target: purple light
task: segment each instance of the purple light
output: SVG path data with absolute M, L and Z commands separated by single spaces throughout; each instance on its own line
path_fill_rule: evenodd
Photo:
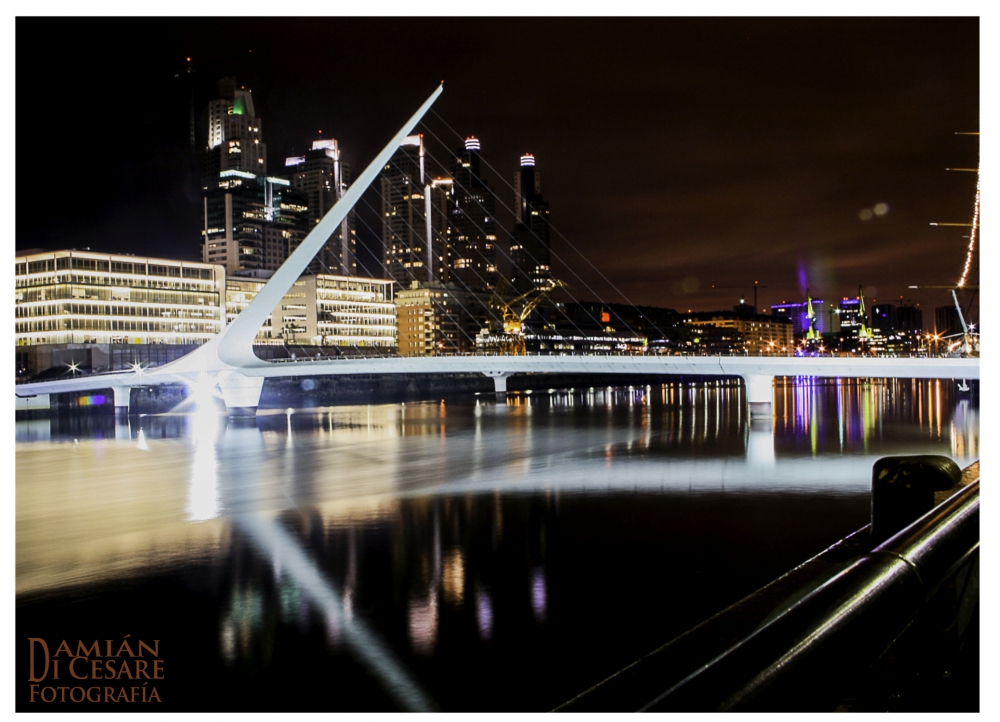
M 488 640 L 492 638 L 493 618 L 492 602 L 488 593 L 484 590 L 477 593 L 477 621 L 481 640 Z
M 542 622 L 546 620 L 547 606 L 547 595 L 546 582 L 544 574 L 544 568 L 539 567 L 533 570 L 532 587 L 532 607 L 537 621 Z

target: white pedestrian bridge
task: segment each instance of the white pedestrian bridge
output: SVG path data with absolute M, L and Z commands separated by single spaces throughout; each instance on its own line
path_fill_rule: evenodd
M 242 415 L 257 409 L 264 378 L 374 374 L 482 374 L 493 378 L 496 391 L 505 393 L 508 376 L 515 373 L 550 374 L 603 374 L 738 376 L 745 381 L 751 415 L 770 415 L 774 377 L 908 378 L 929 379 L 979 379 L 979 359 L 942 358 L 740 357 L 734 356 L 480 356 L 311 360 L 277 363 L 257 359 L 255 363 L 224 368 L 198 368 L 196 351 L 188 356 L 162 367 L 23 384 L 16 386 L 17 396 L 113 389 L 116 408 L 127 409 L 131 388 L 166 383 L 180 383 L 219 391 L 232 415 Z
M 496 392 L 506 392 L 507 377 L 516 373 L 740 376 L 745 382 L 751 416 L 770 415 L 774 377 L 810 377 L 979 379 L 979 359 L 795 357 L 688 356 L 476 356 L 315 360 L 299 360 L 292 362 L 267 362 L 255 356 L 252 349 L 255 336 L 273 310 L 405 139 L 444 89 L 442 85 L 428 98 L 275 273 L 248 306 L 214 338 L 191 353 L 164 366 L 113 373 L 19 384 L 14 391 L 19 398 L 56 393 L 113 390 L 117 410 L 127 411 L 131 388 L 181 382 L 203 393 L 220 393 L 231 416 L 256 412 L 265 378 L 366 374 L 483 374 L 494 379 Z

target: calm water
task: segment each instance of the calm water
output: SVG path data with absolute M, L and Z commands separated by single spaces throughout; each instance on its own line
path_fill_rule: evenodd
M 791 385 L 777 390 L 774 423 L 748 423 L 740 389 L 711 384 L 558 391 L 513 395 L 498 405 L 490 395 L 452 401 L 262 412 L 255 422 L 234 424 L 212 412 L 115 419 L 91 415 L 17 423 L 16 478 L 17 697 L 20 710 L 390 710 L 416 708 L 489 711 L 549 710 L 867 523 L 871 464 L 881 455 L 943 453 L 965 466 L 979 456 L 978 403 L 948 381 Z M 160 679 L 66 680 L 67 654 L 59 681 L 50 673 L 38 686 L 97 687 L 98 702 L 30 702 L 28 642 L 44 638 L 54 660 L 59 641 L 107 644 L 159 640 Z M 41 676 L 41 648 L 36 642 L 35 676 Z M 140 702 L 154 686 L 160 702 Z

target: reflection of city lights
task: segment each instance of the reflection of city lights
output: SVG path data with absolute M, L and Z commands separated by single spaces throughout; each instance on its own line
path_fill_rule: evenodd
M 485 641 L 492 638 L 493 624 L 493 616 L 492 601 L 487 590 L 483 589 L 477 589 L 476 596 L 477 622 L 480 639 Z
M 222 621 L 220 633 L 220 645 L 221 655 L 225 661 L 230 664 L 235 661 L 236 655 L 236 647 L 235 643 L 236 637 L 234 628 L 230 617 L 226 616 Z
M 543 567 L 538 567 L 533 570 L 531 591 L 532 603 L 532 607 L 535 617 L 538 622 L 545 622 L 547 613 L 547 597 L 546 580 Z
M 422 599 L 416 598 L 410 600 L 408 614 L 408 628 L 411 644 L 416 652 L 427 655 L 433 651 L 436 642 L 438 621 L 438 609 L 437 596 L 435 590 L 430 590 L 428 596 Z
M 445 599 L 450 603 L 460 605 L 464 598 L 464 564 L 460 549 L 456 549 L 449 553 L 445 560 L 443 578 L 443 586 Z

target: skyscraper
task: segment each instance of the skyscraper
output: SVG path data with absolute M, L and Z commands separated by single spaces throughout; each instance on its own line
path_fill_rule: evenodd
M 407 137 L 381 173 L 381 184 L 384 257 L 385 272 L 403 288 L 409 287 L 412 281 L 446 281 L 450 280 L 451 252 L 448 206 L 453 193 L 453 181 L 446 178 L 431 178 L 427 168 L 422 134 Z
M 350 166 L 342 160 L 338 142 L 334 139 L 322 139 L 313 142 L 312 147 L 305 155 L 286 159 L 286 172 L 291 174 L 292 187 L 305 195 L 308 207 L 308 226 L 310 230 L 316 225 L 343 195 L 350 183 Z M 353 209 L 331 235 L 309 267 L 308 273 L 332 273 L 353 276 L 357 274 L 355 216 Z
M 956 335 L 962 333 L 962 326 L 957 309 L 954 305 L 949 305 L 935 308 L 935 330 L 939 335 L 946 336 Z
M 919 333 L 923 330 L 922 313 L 921 309 L 912 305 L 902 305 L 896 308 L 897 325 L 899 330 Z
M 229 273 L 241 270 L 273 270 L 279 267 L 307 233 L 307 202 L 304 196 L 292 188 L 289 179 L 267 176 L 266 147 L 262 141 L 260 119 L 256 117 L 250 91 L 236 87 L 235 78 L 219 80 L 220 98 L 209 103 L 209 122 L 204 174 L 202 181 L 203 201 L 202 262 L 223 264 Z
M 256 116 L 251 92 L 242 87 L 237 88 L 235 78 L 229 77 L 218 80 L 219 97 L 208 104 L 209 119 L 206 170 L 208 175 L 216 175 L 223 171 L 232 169 L 259 174 L 267 174 L 266 146 L 262 141 L 260 126 L 262 122 Z
M 540 172 L 536 168 L 534 155 L 527 153 L 520 158 L 520 168 L 514 175 L 515 198 L 514 202 L 515 224 L 512 233 L 511 252 L 512 268 L 511 273 L 513 286 L 522 292 L 534 287 L 545 285 L 551 276 L 549 204 L 544 199 L 541 192 Z
M 872 328 L 887 333 L 897 330 L 898 326 L 896 310 L 896 306 L 892 304 L 878 304 L 873 307 L 871 324 Z
M 452 175 L 454 191 L 450 212 L 451 222 L 453 228 L 452 241 L 453 252 L 452 274 L 462 287 L 475 291 L 486 291 L 494 289 L 498 280 L 496 241 L 495 212 L 496 199 L 487 182 L 482 178 L 479 153 L 482 146 L 477 138 L 471 136 L 465 139 L 464 146 L 452 157 Z

